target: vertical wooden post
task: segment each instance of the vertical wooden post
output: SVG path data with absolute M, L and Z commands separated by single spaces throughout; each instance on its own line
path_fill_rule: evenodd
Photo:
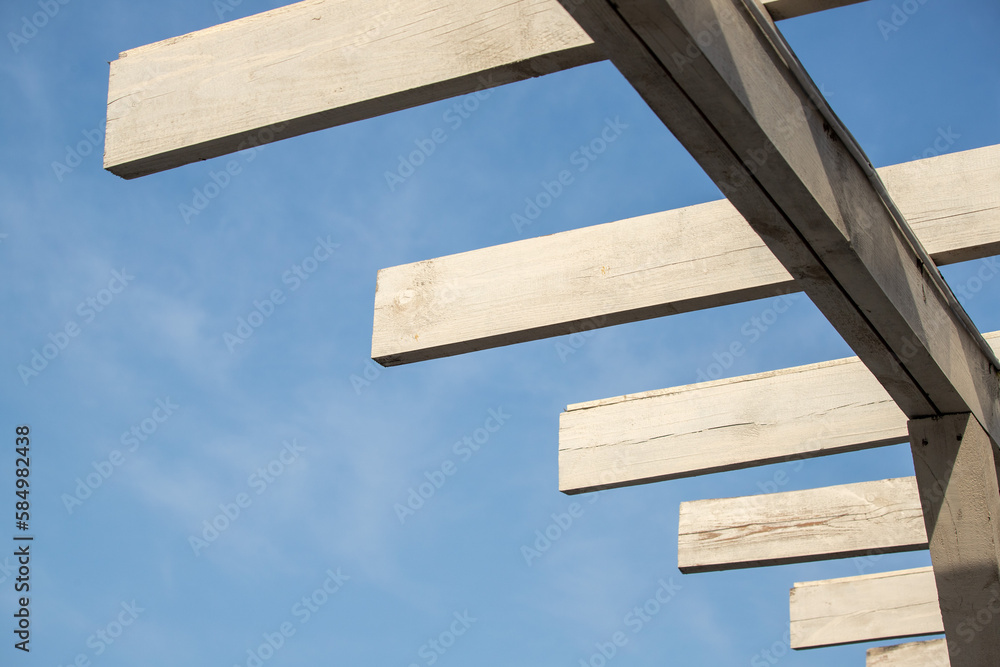
M 909 420 L 908 424 L 911 446 L 952 667 L 980 667 L 1000 664 L 1000 489 L 996 448 L 976 418 L 967 413 Z

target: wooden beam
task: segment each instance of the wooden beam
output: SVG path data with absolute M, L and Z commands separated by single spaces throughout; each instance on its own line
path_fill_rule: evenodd
M 599 225 L 380 270 L 375 299 L 372 358 L 386 366 L 418 361 L 798 291 L 799 287 L 737 210 L 726 199 L 715 202 Z M 880 168 L 878 173 L 935 262 L 939 265 L 1000 254 L 1000 146 L 993 146 Z
M 1000 665 L 1000 494 L 998 454 L 987 434 L 971 414 L 912 420 L 908 424 L 911 446 L 944 624 L 952 667 L 980 667 L 984 665 Z
M 824 647 L 879 640 L 925 636 L 944 632 L 933 573 L 930 567 L 795 584 L 790 593 L 790 646 L 795 649 Z
M 828 105 L 774 25 L 753 0 L 582 0 L 572 14 L 715 182 L 910 418 L 970 411 L 1000 443 L 1000 365 L 917 240 L 858 145 Z M 569 7 L 580 0 L 561 0 Z
M 560 416 L 559 441 L 559 490 L 571 494 L 667 480 L 907 442 L 906 418 L 879 383 L 856 357 L 570 405 Z M 1000 353 L 1000 331 L 984 335 L 989 343 Z
M 878 647 L 867 649 L 866 667 L 951 667 L 945 639 L 935 639 L 892 646 Z
M 691 573 L 806 562 L 878 553 L 912 551 L 928 548 L 915 478 L 900 478 L 812 489 L 735 498 L 701 500 L 681 503 L 678 546 L 678 565 L 681 572 Z
M 124 52 L 111 64 L 105 158 L 105 168 L 122 177 L 133 178 L 266 143 L 596 61 L 603 59 L 598 49 L 555 0 L 518 0 L 501 4 L 488 0 L 423 0 L 417 3 L 397 0 L 308 0 Z
M 111 64 L 104 168 L 124 178 L 133 178 L 262 144 L 601 60 L 602 54 L 556 0 L 515 0 L 499 4 L 490 0 L 308 0 L 127 51 Z M 770 0 L 779 19 L 847 4 L 844 0 Z
M 862 0 L 763 0 L 764 5 L 773 19 L 778 20 L 796 17 L 832 8 L 836 6 L 845 6 L 858 3 Z

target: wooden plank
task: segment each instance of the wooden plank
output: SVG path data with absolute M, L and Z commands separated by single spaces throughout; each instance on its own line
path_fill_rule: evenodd
M 555 0 L 517 0 L 500 4 L 489 0 L 423 0 L 417 3 L 394 0 L 308 0 L 124 52 L 111 64 L 105 158 L 105 168 L 122 177 L 133 178 L 266 143 L 596 61 L 603 59 L 593 44 Z
M 833 646 L 878 640 L 925 636 L 944 632 L 933 573 L 930 567 L 795 584 L 790 593 L 790 643 L 792 648 L 799 649 Z
M 869 368 L 909 418 L 971 412 L 1000 443 L 1000 363 L 979 334 L 896 207 L 860 147 L 827 104 L 779 32 L 757 4 L 740 0 L 582 0 L 562 0 L 566 6 L 576 6 L 573 15 L 758 233 L 779 260 Z
M 799 290 L 795 282 L 729 201 L 722 200 L 380 270 L 374 310 L 372 358 L 386 366 L 412 362 L 755 299 Z M 1000 146 L 993 146 L 881 168 L 879 174 L 936 263 L 943 264 L 1000 254 Z
M 836 6 L 845 6 L 858 3 L 862 0 L 836 0 L 832 3 L 828 0 L 762 0 L 770 15 L 775 21 L 804 15 L 832 8 Z
M 915 478 L 900 478 L 812 489 L 734 498 L 702 500 L 681 503 L 678 546 L 678 566 L 683 573 L 690 573 L 805 562 L 870 554 L 919 550 L 928 548 Z
M 601 60 L 602 54 L 556 0 L 515 0 L 499 4 L 490 0 L 308 0 L 124 52 L 110 66 L 105 168 L 124 178 L 132 178 L 282 139 Z M 846 4 L 844 0 L 771 0 L 781 18 Z
M 998 452 L 985 431 L 971 414 L 912 420 L 907 424 L 936 582 L 952 667 L 980 667 L 984 665 L 1000 665 L 1000 492 Z
M 559 441 L 559 490 L 571 494 L 672 479 L 907 442 L 906 417 L 858 358 L 850 358 L 570 405 L 560 416 Z M 987 341 L 1000 353 L 1000 331 L 986 334 Z
M 867 652 L 866 667 L 951 667 L 945 639 L 936 639 L 891 646 L 870 648 Z

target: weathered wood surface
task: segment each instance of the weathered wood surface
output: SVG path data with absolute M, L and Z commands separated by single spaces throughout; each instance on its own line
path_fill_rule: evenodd
M 570 405 L 560 416 L 559 441 L 559 490 L 571 494 L 692 476 L 907 442 L 907 419 L 859 359 L 849 358 Z M 984 335 L 995 350 L 1000 351 L 1000 331 Z
M 385 366 L 407 363 L 798 291 L 799 287 L 744 219 L 726 199 L 713 202 L 525 240 L 380 270 L 375 300 L 372 358 Z M 939 265 L 1000 254 L 1000 145 L 883 167 L 878 172 L 930 255 Z
M 795 584 L 790 593 L 790 644 L 795 650 L 879 640 L 925 636 L 944 632 L 933 573 L 930 567 Z
M 878 647 L 867 649 L 866 667 L 951 667 L 945 639 L 934 639 L 925 641 L 908 643 L 894 646 Z
M 1000 665 L 1000 491 L 998 453 L 985 431 L 971 414 L 912 420 L 908 424 L 911 447 L 936 583 L 952 667 L 981 667 L 985 665 Z
M 576 6 L 572 14 L 741 213 L 909 418 L 971 412 L 1000 443 L 1000 364 L 957 301 L 890 198 L 860 147 L 829 107 L 776 28 L 756 4 L 735 0 L 582 0 L 560 0 L 567 6 Z
M 487 0 L 308 0 L 124 52 L 111 64 L 105 168 L 127 179 L 240 150 L 253 141 L 282 139 L 600 60 L 601 53 L 555 0 L 519 0 L 500 4 Z
M 600 52 L 556 0 L 516 0 L 500 3 L 483 0 L 308 0 L 124 52 L 110 66 L 105 168 L 122 177 L 132 178 L 282 139 L 604 59 Z M 764 0 L 780 19 L 847 4 L 846 0 Z
M 678 566 L 683 573 L 690 573 L 805 562 L 870 554 L 910 551 L 928 548 L 915 478 L 900 478 L 812 489 L 734 498 L 701 500 L 680 503 Z

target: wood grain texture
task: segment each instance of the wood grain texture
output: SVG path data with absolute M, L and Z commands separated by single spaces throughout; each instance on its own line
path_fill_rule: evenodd
M 571 494 L 698 475 L 907 442 L 907 419 L 861 361 L 855 357 L 815 364 L 635 394 L 571 405 L 560 416 L 559 441 L 559 488 L 565 493 Z M 1000 352 L 1000 331 L 986 334 L 987 341 Z
M 600 60 L 601 56 L 590 40 L 555 0 L 518 0 L 502 3 L 485 0 L 308 0 L 124 52 L 110 66 L 105 168 L 122 177 L 132 178 L 240 150 L 250 145 L 282 139 Z
M 915 478 L 900 478 L 812 489 L 734 498 L 681 502 L 678 545 L 678 565 L 681 572 L 690 573 L 805 562 L 870 554 L 920 550 L 928 547 Z
M 376 289 L 372 349 L 372 358 L 386 366 L 413 362 L 798 291 L 799 287 L 741 215 L 726 200 L 722 200 L 380 270 Z M 943 264 L 1000 254 L 1000 146 L 992 146 L 881 168 L 879 174 L 936 263 Z
M 952 667 L 980 667 L 984 665 L 1000 665 L 1000 481 L 997 449 L 981 426 L 971 414 L 912 420 L 908 423 L 911 447 L 934 571 Z
M 105 168 L 124 178 L 133 178 L 258 145 L 601 60 L 602 54 L 556 0 L 512 0 L 502 3 L 485 0 L 309 0 L 123 52 L 110 66 Z M 779 17 L 795 16 L 845 4 L 845 0 L 765 0 L 776 7 Z
M 866 667 L 951 667 L 945 639 L 935 639 L 898 645 L 872 648 L 867 650 Z
M 774 254 L 910 418 L 970 411 L 1000 443 L 1000 385 L 996 360 L 897 209 L 857 143 L 829 107 L 777 29 L 757 5 L 739 0 L 583 0 L 572 14 L 761 237 Z
M 813 648 L 879 640 L 914 637 L 944 633 L 932 568 L 926 567 L 915 569 L 795 584 L 790 593 L 790 625 L 791 647 L 795 649 Z

